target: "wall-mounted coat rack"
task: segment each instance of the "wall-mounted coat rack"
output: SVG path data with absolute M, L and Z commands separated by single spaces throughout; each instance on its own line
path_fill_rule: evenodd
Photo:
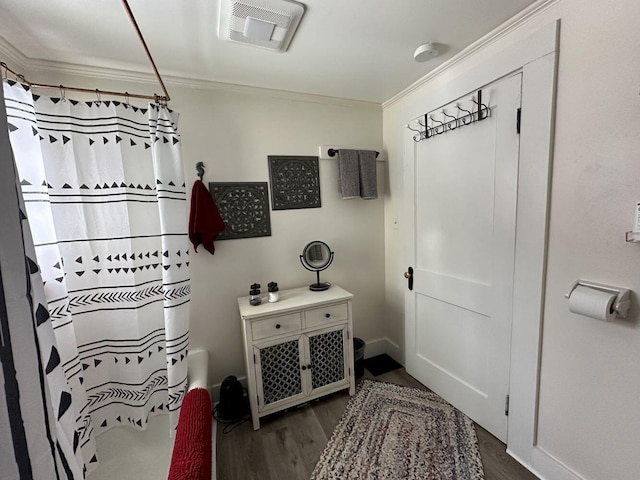
M 478 90 L 475 95 L 468 97 L 471 104 L 468 109 L 462 108 L 459 101 L 454 104 L 456 109 L 453 115 L 447 112 L 446 107 L 440 110 L 440 118 L 434 112 L 426 113 L 405 127 L 412 131 L 416 132 L 412 139 L 416 142 L 431 138 L 435 136 L 443 134 L 485 119 L 490 116 L 490 109 L 486 104 L 482 103 L 482 90 Z

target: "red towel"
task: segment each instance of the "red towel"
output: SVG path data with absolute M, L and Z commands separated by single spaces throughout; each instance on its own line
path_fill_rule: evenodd
M 189 222 L 189 238 L 197 253 L 197 246 L 200 244 L 213 255 L 215 251 L 213 240 L 218 234 L 224 230 L 225 226 L 218 209 L 210 193 L 202 181 L 196 180 L 193 186 L 191 198 L 191 206 Z
M 211 402 L 208 391 L 203 388 L 195 388 L 186 394 L 182 403 L 171 459 L 168 480 L 211 480 L 212 472 L 212 425 Z

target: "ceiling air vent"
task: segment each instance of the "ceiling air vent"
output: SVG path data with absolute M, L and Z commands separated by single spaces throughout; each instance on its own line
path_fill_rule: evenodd
M 305 9 L 303 4 L 287 0 L 220 0 L 220 18 L 218 34 L 220 39 L 240 43 L 252 45 L 278 51 L 286 51 L 304 13 Z

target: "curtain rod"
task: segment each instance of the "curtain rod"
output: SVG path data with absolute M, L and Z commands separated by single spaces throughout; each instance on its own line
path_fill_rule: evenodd
M 170 101 L 170 97 L 160 74 L 158 70 L 144 38 L 140 29 L 131 10 L 127 0 L 122 0 L 122 3 L 128 15 L 131 22 L 135 29 L 140 41 L 141 42 L 154 71 L 158 81 L 163 91 L 164 95 L 164 101 Z
M 98 94 L 98 99 L 101 94 L 131 98 L 135 98 L 153 100 L 157 103 L 165 103 L 171 100 L 167 90 L 140 30 L 138 25 L 128 4 L 127 0 L 121 0 L 125 9 L 151 64 L 157 79 L 163 91 L 164 96 L 139 94 L 132 93 L 74 87 L 67 87 L 63 85 L 57 85 L 36 83 L 28 81 L 23 75 L 16 72 L 7 66 L 6 62 L 0 62 L 0 67 L 7 72 L 11 72 L 18 80 L 25 83 L 31 87 L 50 89 L 57 89 L 61 90 L 61 94 L 65 91 L 74 91 Z

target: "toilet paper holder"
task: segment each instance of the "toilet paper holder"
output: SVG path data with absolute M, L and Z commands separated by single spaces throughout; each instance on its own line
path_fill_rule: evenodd
M 581 286 L 592 288 L 617 295 L 613 307 L 619 317 L 626 319 L 631 304 L 630 297 L 630 290 L 624 288 L 602 284 L 581 280 L 576 280 L 571 286 L 569 290 L 565 295 L 565 298 L 569 299 L 569 298 L 576 287 Z

